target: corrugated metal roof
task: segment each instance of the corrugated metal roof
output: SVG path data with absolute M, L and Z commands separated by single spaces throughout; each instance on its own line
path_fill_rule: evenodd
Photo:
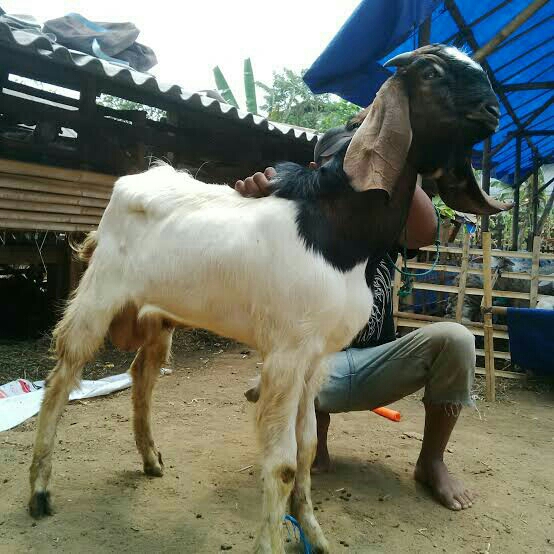
M 0 47 L 13 49 L 40 56 L 55 62 L 75 67 L 84 72 L 106 78 L 112 79 L 120 84 L 156 95 L 166 99 L 182 101 L 188 108 L 202 110 L 238 121 L 247 126 L 256 128 L 274 134 L 283 135 L 293 140 L 298 140 L 313 144 L 317 143 L 317 135 L 287 125 L 271 122 L 265 118 L 239 110 L 234 107 L 197 93 L 188 93 L 179 86 L 160 83 L 154 76 L 104 61 L 50 42 L 46 37 L 20 30 L 14 30 L 4 23 L 0 23 Z

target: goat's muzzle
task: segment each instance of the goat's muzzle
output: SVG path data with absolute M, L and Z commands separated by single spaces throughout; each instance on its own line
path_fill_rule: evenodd
M 478 121 L 487 127 L 487 129 L 493 132 L 498 128 L 499 122 L 500 112 L 496 103 L 484 102 L 479 105 L 478 109 L 465 115 L 467 119 Z

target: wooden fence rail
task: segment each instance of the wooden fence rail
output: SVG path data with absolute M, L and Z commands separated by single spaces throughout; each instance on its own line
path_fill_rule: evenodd
M 439 247 L 439 253 L 457 255 L 461 256 L 459 265 L 436 264 L 435 271 L 459 273 L 459 281 L 457 286 L 415 281 L 413 285 L 413 289 L 457 294 L 455 321 L 464 324 L 475 336 L 484 336 L 484 349 L 477 349 L 477 354 L 485 359 L 485 368 L 477 368 L 477 373 L 485 374 L 487 381 L 487 400 L 495 400 L 495 377 L 522 378 L 525 374 L 509 371 L 495 370 L 495 359 L 507 361 L 511 359 L 509 352 L 494 350 L 494 339 L 508 339 L 507 326 L 492 323 L 492 313 L 503 313 L 492 307 L 492 298 L 508 298 L 529 301 L 529 307 L 535 308 L 539 299 L 549 296 L 537 294 L 539 281 L 554 281 L 554 275 L 540 275 L 540 260 L 554 260 L 554 254 L 541 252 L 541 237 L 534 237 L 532 252 L 492 250 L 489 232 L 483 232 L 483 249 L 470 247 L 470 235 L 465 233 L 462 247 L 443 246 Z M 531 270 L 527 272 L 502 272 L 502 278 L 526 280 L 530 282 L 530 292 L 517 292 L 494 289 L 497 274 L 493 274 L 491 260 L 493 256 L 526 259 L 531 259 Z M 439 321 L 453 321 L 449 318 L 419 314 L 399 310 L 399 295 L 394 294 L 393 308 L 396 327 L 417 328 Z M 462 321 L 462 309 L 465 295 L 483 296 L 482 304 L 484 323 Z M 483 288 L 467 287 L 467 275 L 483 275 Z M 408 262 L 408 269 L 424 270 L 432 268 L 433 264 L 426 262 Z M 469 259 L 470 255 L 483 257 L 482 268 L 469 268 Z M 399 290 L 401 283 L 401 276 L 397 271 L 394 281 L 395 292 Z M 424 251 L 435 252 L 435 247 L 424 247 Z

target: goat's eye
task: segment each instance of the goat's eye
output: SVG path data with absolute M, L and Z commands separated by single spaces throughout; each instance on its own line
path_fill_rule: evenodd
M 428 67 L 423 71 L 422 76 L 424 80 L 431 80 L 437 78 L 439 75 L 438 71 L 433 67 Z

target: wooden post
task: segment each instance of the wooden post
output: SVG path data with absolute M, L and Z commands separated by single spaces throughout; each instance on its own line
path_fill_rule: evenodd
M 539 163 L 536 158 L 534 161 L 533 185 L 532 210 L 532 235 L 534 238 L 537 234 L 538 226 L 538 219 L 539 197 L 538 189 L 539 187 Z
M 540 256 L 541 240 L 541 236 L 534 236 L 533 242 L 531 274 L 530 291 L 530 308 L 536 308 L 538 297 L 539 268 Z
M 463 313 L 463 305 L 465 297 L 465 293 L 467 280 L 469 259 L 470 233 L 466 230 L 464 234 L 460 276 L 459 275 L 458 293 L 457 298 L 456 313 L 455 317 L 457 322 L 461 322 Z
M 401 284 L 401 273 L 395 270 L 394 282 L 393 291 L 393 314 L 396 314 L 399 310 L 399 292 Z M 402 256 L 398 255 L 396 262 L 397 267 L 402 267 Z M 394 317 L 395 332 L 398 328 L 398 317 Z
M 418 29 L 418 47 L 424 46 L 430 44 L 431 32 L 431 18 L 429 17 L 425 19 Z
M 491 264 L 491 237 L 489 231 L 482 232 L 483 252 L 483 281 L 484 303 L 484 343 L 485 359 L 486 381 L 486 399 L 489 401 L 495 401 L 495 373 L 494 350 L 494 344 L 492 318 L 492 287 Z
M 96 113 L 96 99 L 99 93 L 95 78 L 87 75 L 83 80 L 80 90 L 79 107 L 79 112 L 81 113 L 84 124 L 84 129 L 81 129 L 78 134 L 78 139 L 79 154 L 81 158 L 81 164 L 87 166 L 90 162 L 91 152 L 92 146 L 89 139 L 94 126 L 94 120 Z
M 490 162 L 491 158 L 490 154 L 491 146 L 491 142 L 490 137 L 485 139 L 483 143 L 482 170 L 482 187 L 484 192 L 489 193 L 490 191 Z M 483 233 L 488 232 L 489 230 L 489 216 L 485 214 L 482 218 L 482 224 L 481 228 Z
M 520 181 L 521 177 L 521 138 L 519 135 L 516 139 L 516 157 L 514 175 L 514 206 L 512 218 L 512 243 L 511 250 L 518 251 L 519 235 L 519 221 L 520 199 L 520 189 L 521 185 Z

